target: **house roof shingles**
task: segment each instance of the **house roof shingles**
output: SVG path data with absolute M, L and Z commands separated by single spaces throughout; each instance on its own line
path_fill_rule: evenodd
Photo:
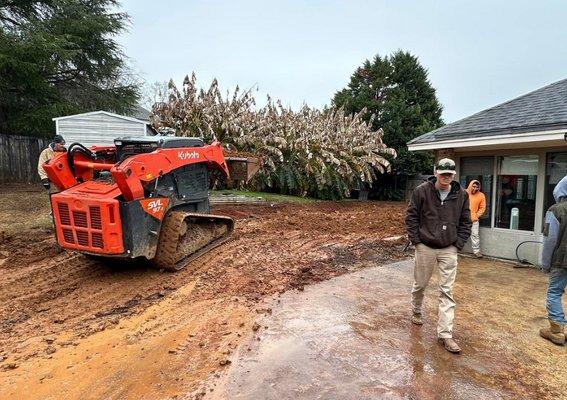
M 143 107 L 139 105 L 135 105 L 132 110 L 128 115 L 129 116 L 136 119 L 144 121 L 149 121 L 151 112 Z
M 463 119 L 447 125 L 413 139 L 407 144 L 417 144 L 477 137 L 512 134 L 567 128 L 567 79 L 564 79 L 501 104 L 479 112 Z

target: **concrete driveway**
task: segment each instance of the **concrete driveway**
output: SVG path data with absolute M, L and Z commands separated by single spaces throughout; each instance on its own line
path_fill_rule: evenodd
M 531 268 L 514 268 L 509 264 L 461 257 L 455 290 L 457 309 L 454 336 L 463 349 L 462 355 L 451 355 L 436 342 L 436 278 L 432 279 L 425 303 L 426 324 L 421 327 L 412 325 L 409 320 L 409 298 L 412 279 L 413 261 L 406 261 L 369 268 L 308 287 L 303 291 L 286 292 L 272 306 L 272 314 L 258 321 L 261 326 L 250 339 L 240 347 L 222 384 L 215 391 L 215 397 L 237 399 L 450 399 L 565 398 L 567 347 L 558 347 L 539 338 L 537 330 L 546 323 L 544 302 L 547 278 L 543 273 Z

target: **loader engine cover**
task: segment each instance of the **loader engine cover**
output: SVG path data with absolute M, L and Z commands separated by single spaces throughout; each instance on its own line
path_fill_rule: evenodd
M 65 248 L 97 254 L 119 255 L 125 252 L 123 235 L 121 209 L 119 201 L 115 198 L 119 193 L 116 187 L 99 181 L 88 181 L 69 190 L 51 195 L 51 200 L 56 236 L 60 245 Z

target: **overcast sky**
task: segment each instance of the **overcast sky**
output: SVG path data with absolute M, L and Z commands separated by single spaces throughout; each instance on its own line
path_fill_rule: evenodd
M 238 84 L 244 88 L 258 86 L 257 99 L 262 100 L 266 93 L 295 108 L 304 103 L 318 108 L 328 104 L 336 91 L 346 86 L 355 68 L 376 54 L 385 55 L 399 49 L 408 51 L 419 57 L 421 64 L 428 69 L 430 79 L 444 108 L 443 117 L 446 122 L 451 122 L 558 80 L 567 78 L 567 1 L 449 1 L 312 1 L 190 1 L 122 0 L 122 9 L 131 16 L 131 28 L 118 39 L 136 71 L 149 83 L 173 79 L 179 85 L 185 75 L 195 71 L 200 85 L 207 86 L 215 76 L 225 89 Z

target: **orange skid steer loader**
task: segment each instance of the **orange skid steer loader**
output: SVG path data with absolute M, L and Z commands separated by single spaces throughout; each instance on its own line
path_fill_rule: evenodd
M 209 171 L 215 169 L 220 171 L 228 178 L 230 172 L 219 142 L 206 145 L 198 138 L 156 136 L 152 137 L 123 137 L 115 140 L 115 146 L 87 148 L 78 143 L 71 144 L 66 152 L 57 155 L 44 165 L 45 173 L 60 192 L 52 194 L 50 199 L 57 241 L 61 247 L 92 255 L 119 258 L 131 258 L 144 257 L 160 269 L 179 270 L 196 258 L 227 240 L 233 232 L 234 222 L 230 217 L 210 214 L 208 191 Z

